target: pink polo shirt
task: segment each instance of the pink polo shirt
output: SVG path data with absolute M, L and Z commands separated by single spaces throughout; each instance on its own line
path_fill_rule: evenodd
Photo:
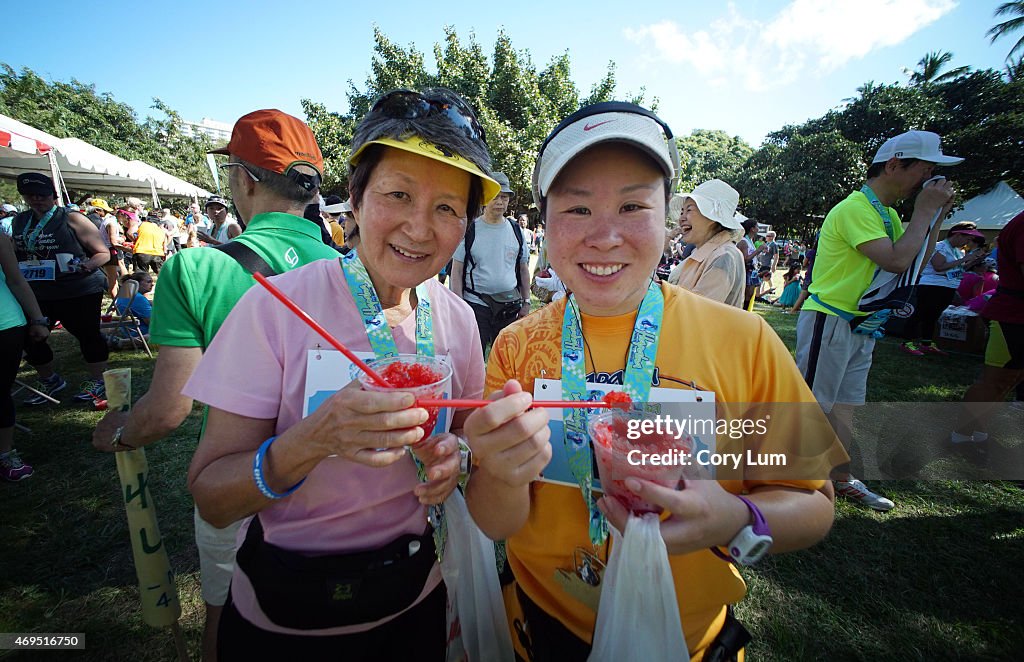
M 247 417 L 276 420 L 275 434 L 283 433 L 302 418 L 308 351 L 326 343 L 262 287 L 254 286 L 239 300 L 209 347 L 182 393 L 211 406 Z M 418 481 L 411 457 L 385 468 L 372 468 L 337 457 L 321 460 L 298 491 L 260 511 L 266 541 L 290 550 L 315 554 L 352 552 L 375 549 L 405 534 L 422 534 L 425 529 L 425 510 L 412 493 Z M 271 281 L 345 345 L 355 351 L 371 351 L 369 341 L 338 260 L 321 260 L 274 277 Z M 427 280 L 432 307 L 435 355 L 448 356 L 453 369 L 452 398 L 481 398 L 485 371 L 474 314 L 468 305 L 434 279 Z M 292 630 L 274 625 L 260 610 L 247 577 L 236 564 L 232 581 L 232 595 L 236 608 L 251 623 L 266 630 L 294 634 L 331 635 L 364 631 L 399 614 L 374 623 L 321 630 Z M 415 353 L 415 314 L 392 330 L 399 353 Z M 417 603 L 441 582 L 436 564 Z M 244 540 L 248 522 L 239 532 L 238 545 Z

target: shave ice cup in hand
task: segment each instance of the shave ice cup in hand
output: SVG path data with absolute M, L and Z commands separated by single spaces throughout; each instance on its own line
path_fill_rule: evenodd
M 439 358 L 407 354 L 400 354 L 393 357 L 369 360 L 366 364 L 388 382 L 389 386 L 384 387 L 353 365 L 350 369 L 356 372 L 362 389 L 366 391 L 382 392 L 394 390 L 410 392 L 416 398 L 442 399 L 450 384 L 452 373 L 451 367 Z M 411 447 L 417 449 L 423 448 L 424 441 L 431 436 L 438 419 L 440 407 L 426 407 L 428 418 L 420 427 L 424 433 L 421 439 Z
M 588 417 L 588 430 L 597 463 L 601 487 L 605 494 L 615 498 L 634 514 L 661 513 L 662 507 L 644 500 L 627 488 L 624 481 L 628 478 L 637 478 L 675 489 L 684 474 L 683 453 L 692 457 L 693 441 L 688 435 L 678 439 L 672 434 L 643 433 L 639 425 L 646 416 L 641 412 L 633 411 L 628 412 L 612 411 Z

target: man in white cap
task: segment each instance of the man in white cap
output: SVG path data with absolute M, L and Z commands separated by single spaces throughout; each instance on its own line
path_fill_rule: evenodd
M 867 172 L 867 183 L 830 210 L 822 225 L 809 298 L 804 302 L 797 324 L 797 364 L 847 449 L 852 438 L 853 407 L 864 404 L 875 339 L 856 330 L 869 314 L 859 310 L 858 302 L 872 281 L 877 267 L 897 275 L 909 269 L 924 243 L 933 249 L 939 225 L 929 234 L 929 225 L 938 213 L 947 214 L 954 198 L 953 185 L 946 179 L 932 180 L 935 166 L 956 166 L 964 159 L 942 154 L 940 136 L 928 131 L 909 131 L 886 141 L 877 152 Z M 873 492 L 847 472 L 836 472 L 836 492 L 877 511 L 889 511 L 894 505 L 892 501 Z M 905 231 L 893 205 L 917 194 L 914 211 Z
M 466 237 L 453 256 L 451 275 L 451 289 L 473 307 L 476 316 L 482 345 L 485 350 L 494 340 L 502 329 L 530 312 L 529 247 L 518 224 L 504 216 L 514 196 L 507 175 L 496 171 L 492 176 L 501 186 L 501 191 L 484 209 L 484 213 L 467 228 Z

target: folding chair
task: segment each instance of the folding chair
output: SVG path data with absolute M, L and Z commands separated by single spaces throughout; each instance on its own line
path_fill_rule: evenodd
M 15 379 L 15 388 L 12 389 L 11 396 L 14 397 L 18 395 L 21 391 L 26 390 L 50 401 L 55 404 L 60 404 L 60 401 L 45 393 L 40 391 L 21 380 Z M 26 433 L 31 434 L 31 429 L 17 422 L 15 424 L 15 428 L 19 429 Z
M 100 329 L 112 329 L 123 330 L 126 337 L 131 341 L 133 348 L 138 348 L 139 341 L 149 357 L 154 358 L 146 339 L 141 330 L 141 320 L 132 312 L 130 303 L 138 292 L 139 283 L 131 278 L 119 284 L 118 297 L 127 299 L 129 303 L 123 314 L 118 311 L 116 300 L 112 301 L 106 313 L 112 321 L 100 323 Z

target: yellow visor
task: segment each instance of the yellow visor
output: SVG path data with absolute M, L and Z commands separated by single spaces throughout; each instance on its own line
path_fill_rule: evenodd
M 417 135 L 402 140 L 384 137 L 366 142 L 356 152 L 351 155 L 349 160 L 352 165 L 356 165 L 362 152 L 371 144 L 379 144 L 406 151 L 438 161 L 445 164 L 465 171 L 481 179 L 483 194 L 482 204 L 486 205 L 496 197 L 501 189 L 501 185 L 472 162 L 453 152 L 445 150 Z

